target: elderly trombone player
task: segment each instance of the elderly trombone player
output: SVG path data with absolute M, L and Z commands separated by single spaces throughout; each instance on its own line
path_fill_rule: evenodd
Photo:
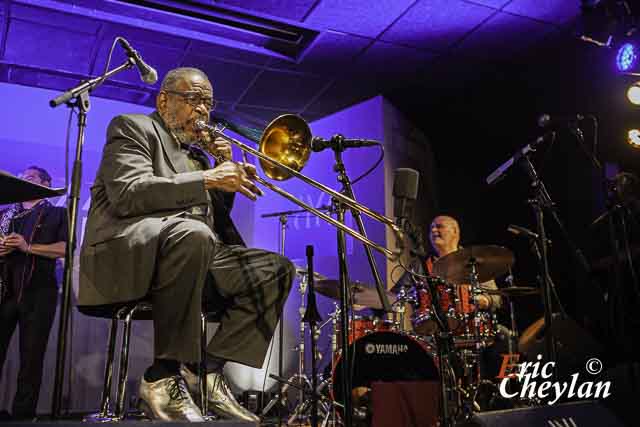
M 223 310 L 220 327 L 207 346 L 207 399 L 210 408 L 220 416 L 256 422 L 258 418 L 240 405 L 233 396 L 222 373 L 225 362 L 230 360 L 253 367 L 261 367 L 295 272 L 291 262 L 278 254 L 246 247 L 230 216 L 236 192 L 254 200 L 263 193 L 253 182 L 256 171 L 252 165 L 231 162 L 231 146 L 222 139 L 211 140 L 210 134 L 196 129 L 195 122 L 202 120 L 206 122 L 215 106 L 211 82 L 203 72 L 194 68 L 179 68 L 167 72 L 156 100 L 157 110 L 149 115 L 119 115 L 109 125 L 101 162 L 91 192 L 92 200 L 81 253 L 79 304 L 85 306 L 105 306 L 147 299 L 152 303 L 154 334 L 154 361 L 140 380 L 140 404 L 145 413 L 153 419 L 203 421 L 203 415 L 193 401 L 192 394 L 197 392 L 196 366 L 200 361 L 199 325 L 203 304 Z M 193 145 L 197 141 L 217 158 L 213 168 L 203 151 Z

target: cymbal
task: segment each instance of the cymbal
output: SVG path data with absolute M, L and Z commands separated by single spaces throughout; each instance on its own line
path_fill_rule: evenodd
M 375 309 L 382 309 L 382 304 L 379 299 L 377 291 L 375 287 L 369 287 L 358 282 L 351 282 L 350 287 L 353 297 L 352 302 L 353 304 Z M 315 291 L 325 296 L 336 300 L 340 299 L 340 284 L 339 280 L 333 279 L 323 279 L 315 282 L 314 287 Z M 389 299 L 390 304 L 394 303 L 396 298 L 391 292 L 386 291 L 387 298 Z
M 483 289 L 483 292 L 490 294 L 499 295 L 510 298 L 515 297 L 520 297 L 527 296 L 536 295 L 540 293 L 539 289 L 534 287 L 518 286 L 511 287 L 493 290 L 494 289 Z
M 294 266 L 296 270 L 296 275 L 301 276 L 305 276 L 308 274 L 307 269 L 308 268 L 304 267 L 294 264 Z M 321 280 L 325 280 L 328 278 L 327 277 L 321 274 L 316 271 L 314 271 L 314 279 L 317 281 Z
M 433 274 L 442 278 L 449 282 L 456 284 L 469 283 L 471 273 L 470 260 L 475 259 L 479 282 L 485 282 L 503 274 L 507 273 L 514 262 L 514 255 L 509 249 L 495 245 L 477 245 L 464 248 L 439 258 L 434 264 L 433 269 Z

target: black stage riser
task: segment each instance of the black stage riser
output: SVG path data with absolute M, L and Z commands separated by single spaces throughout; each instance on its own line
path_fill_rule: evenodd
M 543 407 L 525 408 L 479 413 L 475 415 L 473 421 L 466 425 L 466 427 L 565 427 L 625 427 L 606 407 L 594 402 L 578 402 Z
M 51 421 L 25 422 L 2 422 L 2 427 L 24 427 L 28 426 L 41 427 L 83 427 L 100 424 L 84 423 L 80 421 L 61 420 L 56 422 Z M 142 421 L 138 420 L 127 420 L 114 423 L 119 427 L 143 427 L 147 426 L 160 427 L 184 427 L 186 422 L 171 422 L 155 421 L 151 423 L 146 420 Z M 227 420 L 217 420 L 200 423 L 196 423 L 198 427 L 255 427 L 257 424 L 251 422 Z

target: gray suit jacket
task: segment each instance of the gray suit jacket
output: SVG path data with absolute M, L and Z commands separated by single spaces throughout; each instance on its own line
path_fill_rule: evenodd
M 146 296 L 151 285 L 155 268 L 159 233 L 166 218 L 183 214 L 190 207 L 209 203 L 206 194 L 202 171 L 188 171 L 179 147 L 165 127 L 158 113 L 154 112 L 150 115 L 123 115 L 115 117 L 109 125 L 102 158 L 94 184 L 91 189 L 91 204 L 80 255 L 80 270 L 79 305 L 100 305 L 137 300 Z M 215 191 L 209 191 L 214 219 L 214 231 L 225 244 L 244 244 L 229 215 L 235 194 Z M 200 160 L 210 166 L 204 154 Z

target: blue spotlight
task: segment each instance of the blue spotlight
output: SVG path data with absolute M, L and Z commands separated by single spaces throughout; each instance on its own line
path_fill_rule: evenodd
M 638 62 L 638 48 L 634 45 L 630 43 L 624 43 L 618 50 L 616 57 L 616 64 L 618 71 L 623 72 L 628 72 L 634 69 Z

